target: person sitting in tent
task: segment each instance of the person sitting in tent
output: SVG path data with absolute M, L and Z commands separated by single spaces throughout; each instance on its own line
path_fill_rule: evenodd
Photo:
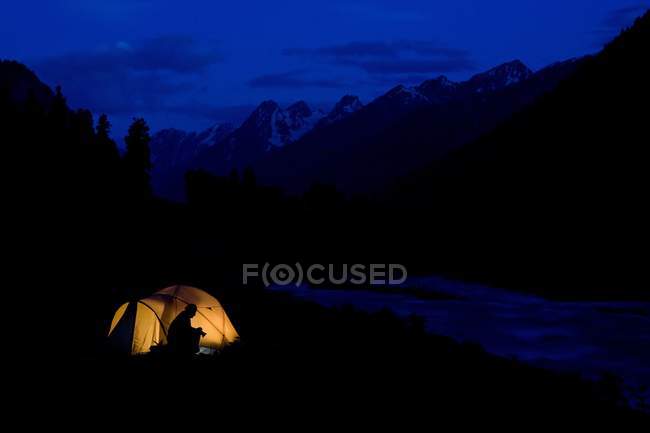
M 197 310 L 197 306 L 193 304 L 188 304 L 184 310 L 173 320 L 169 327 L 167 335 L 168 347 L 171 353 L 182 356 L 190 356 L 199 352 L 199 342 L 201 337 L 207 334 L 200 328 L 193 328 L 191 325 L 191 320 L 196 314 Z

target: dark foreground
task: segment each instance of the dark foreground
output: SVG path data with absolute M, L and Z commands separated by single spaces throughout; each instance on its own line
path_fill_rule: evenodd
M 180 362 L 149 355 L 128 358 L 110 355 L 99 338 L 95 351 L 64 359 L 41 370 L 54 385 L 46 387 L 49 407 L 60 407 L 69 414 L 89 409 L 111 412 L 110 419 L 133 418 L 147 424 L 179 422 L 189 428 L 199 428 L 198 420 L 220 422 L 221 417 L 243 424 L 249 421 L 271 425 L 287 422 L 308 428 L 326 425 L 341 426 L 382 426 L 390 422 L 404 428 L 420 425 L 433 428 L 444 419 L 458 425 L 470 423 L 527 426 L 543 423 L 556 427 L 572 421 L 584 426 L 608 424 L 620 428 L 649 422 L 647 415 L 627 409 L 614 380 L 605 379 L 598 383 L 586 382 L 575 376 L 558 374 L 487 354 L 479 346 L 458 344 L 447 338 L 427 334 L 419 318 L 401 320 L 387 311 L 371 314 L 349 309 L 329 309 L 280 294 L 260 291 L 243 297 L 225 295 L 224 304 L 242 337 L 241 342 L 214 356 Z
M 5 347 L 35 363 L 25 371 L 6 371 L 19 385 L 13 400 L 23 400 L 31 410 L 24 422 L 82 421 L 85 429 L 100 429 L 108 421 L 128 417 L 146 425 L 181 423 L 184 430 L 219 427 L 224 420 L 233 419 L 240 425 L 250 420 L 264 426 L 310 414 L 303 430 L 334 424 L 338 429 L 361 423 L 364 428 L 396 421 L 402 429 L 418 422 L 435 429 L 445 417 L 457 424 L 497 422 L 527 428 L 549 423 L 556 429 L 570 422 L 582 426 L 611 426 L 630 432 L 629 424 L 647 422 L 647 416 L 628 410 L 613 379 L 594 384 L 489 355 L 477 347 L 426 334 L 418 319 L 404 323 L 387 313 L 366 314 L 347 310 L 330 310 L 272 294 L 243 290 L 215 293 L 230 315 L 243 340 L 215 358 L 176 364 L 151 358 L 125 359 L 110 357 L 102 343 L 113 311 L 122 303 L 176 282 L 202 287 L 234 287 L 216 279 L 228 270 L 239 278 L 244 263 L 403 263 L 412 272 L 458 275 L 502 287 L 546 288 L 561 293 L 573 286 L 647 300 L 647 264 L 629 243 L 643 245 L 648 212 L 643 200 L 648 170 L 639 137 L 647 136 L 643 114 L 635 102 L 646 102 L 650 15 L 646 15 L 556 91 L 490 136 L 396 186 L 401 193 L 380 203 L 343 197 L 334 187 L 319 185 L 300 198 L 285 197 L 279 190 L 256 184 L 254 176 L 215 178 L 204 173 L 187 174 L 187 206 L 162 202 L 151 196 L 148 128 L 143 119 L 135 120 L 126 138 L 127 152 L 120 156 L 105 117 L 96 126 L 89 111 L 68 109 L 63 93 L 41 89 L 16 102 L 12 75 L 25 76 L 25 67 L 9 63 L 9 85 L 0 88 L 0 124 L 9 154 L 5 166 L 17 204 L 6 214 L 21 221 L 8 227 L 20 238 L 7 254 L 26 258 L 19 284 L 6 291 L 19 297 L 4 304 L 17 316 L 3 334 Z M 101 416 L 88 419 L 89 409 Z

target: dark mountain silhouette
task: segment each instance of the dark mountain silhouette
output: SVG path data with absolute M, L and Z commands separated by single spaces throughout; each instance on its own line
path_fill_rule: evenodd
M 332 110 L 322 119 L 317 123 L 316 127 L 324 127 L 344 119 L 363 108 L 363 104 L 357 96 L 349 95 L 345 95 L 337 102 Z
M 399 177 L 478 137 L 542 95 L 575 70 L 577 60 L 558 63 L 535 73 L 518 61 L 507 63 L 475 76 L 466 82 L 456 83 L 442 77 L 427 81 L 416 87 L 397 86 L 348 118 L 324 128 L 315 129 L 303 138 L 255 164 L 253 168 L 262 182 L 280 186 L 291 192 L 300 193 L 316 182 L 330 183 L 347 193 L 371 193 L 379 190 Z
M 187 165 L 191 161 L 202 151 L 219 143 L 236 128 L 232 124 L 227 122 L 225 123 L 218 123 L 200 133 L 182 131 L 173 128 L 162 130 L 153 135 L 151 144 L 154 162 L 159 170 L 164 171 Z
M 283 110 L 275 101 L 264 101 L 241 126 L 217 145 L 201 153 L 192 164 L 194 168 L 200 168 L 224 175 L 233 169 L 240 169 L 249 165 L 273 149 L 280 148 L 294 141 L 311 128 L 323 117 L 324 113 L 311 108 L 303 101 L 297 102 Z
M 39 104 L 45 107 L 49 107 L 53 100 L 54 94 L 50 88 L 39 80 L 35 74 L 24 65 L 15 61 L 4 60 L 0 60 L 0 91 L 4 91 L 8 93 L 10 100 L 16 103 L 25 103 L 29 97 L 33 97 Z
M 201 152 L 213 146 L 217 145 L 236 128 L 230 123 L 217 123 L 210 128 L 200 133 L 188 132 L 172 128 L 159 131 L 153 135 L 151 140 L 152 162 L 152 185 L 155 191 L 167 191 L 183 191 L 184 173 L 188 170 L 195 159 Z
M 313 110 L 302 101 L 282 110 L 275 101 L 263 102 L 240 127 L 208 146 L 196 146 L 196 135 L 174 131 L 162 131 L 153 138 L 152 149 L 159 164 L 154 163 L 153 180 L 155 189 L 167 198 L 182 199 L 184 190 L 182 176 L 188 169 L 201 169 L 219 176 L 251 166 L 262 183 L 279 186 L 291 193 L 303 193 L 314 183 L 330 183 L 347 193 L 372 193 L 380 190 L 392 181 L 486 132 L 547 91 L 573 72 L 578 61 L 572 60 L 558 63 L 535 73 L 519 61 L 515 60 L 474 76 L 466 82 L 453 82 L 443 76 L 426 81 L 415 87 L 397 86 L 364 107 L 356 96 L 345 95 L 327 115 Z M 179 157 L 176 149 L 191 149 Z
M 646 13 L 633 27 L 623 33 L 596 56 L 585 60 L 573 76 L 497 129 L 397 184 L 393 190 L 394 206 L 420 209 L 415 213 L 438 216 L 428 226 L 445 227 L 451 239 L 465 249 L 464 260 L 477 266 L 487 274 L 535 276 L 541 286 L 556 278 L 568 286 L 577 281 L 599 287 L 631 286 L 643 276 L 646 266 L 638 251 L 647 243 L 647 233 L 648 137 L 647 104 L 650 99 L 650 58 L 650 14 Z
M 530 78 L 534 74 L 531 70 L 519 60 L 514 61 L 501 65 L 483 73 L 479 73 L 463 84 L 463 91 L 470 94 L 477 93 L 488 93 L 498 91 L 511 85 L 522 82 Z
M 429 102 L 436 103 L 446 103 L 451 101 L 457 95 L 459 84 L 449 80 L 446 76 L 442 76 L 435 79 L 428 80 L 416 87 L 418 93 L 426 97 Z
M 175 130 L 163 130 L 153 136 L 152 149 L 154 156 L 153 182 L 155 190 L 168 198 L 183 199 L 184 184 L 183 178 L 186 171 L 192 169 L 202 169 L 218 175 L 228 174 L 233 170 L 242 170 L 277 150 L 299 139 L 307 132 L 317 127 L 322 127 L 346 118 L 363 106 L 357 97 L 348 95 L 342 98 L 329 113 L 310 107 L 305 101 L 299 101 L 284 109 L 274 101 L 266 101 L 259 105 L 244 123 L 237 128 L 216 125 L 212 128 L 199 134 Z

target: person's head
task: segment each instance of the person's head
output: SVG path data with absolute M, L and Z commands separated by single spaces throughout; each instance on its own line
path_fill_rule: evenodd
M 197 306 L 194 304 L 189 304 L 185 307 L 185 311 L 187 315 L 191 318 L 194 317 L 197 311 Z

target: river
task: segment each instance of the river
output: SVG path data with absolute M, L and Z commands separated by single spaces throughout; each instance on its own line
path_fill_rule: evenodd
M 331 307 L 349 305 L 367 311 L 375 311 L 388 308 L 401 317 L 415 314 L 423 318 L 430 332 L 451 337 L 462 342 L 476 342 L 493 354 L 516 358 L 522 361 L 557 370 L 577 372 L 588 378 L 598 378 L 604 372 L 611 373 L 622 379 L 628 397 L 633 405 L 638 406 L 639 401 L 650 402 L 650 302 L 564 302 L 548 300 L 532 295 L 477 285 L 456 282 L 436 277 L 411 278 L 403 284 L 406 293 L 383 293 L 376 291 L 355 291 L 317 289 L 293 286 L 273 287 L 273 290 L 288 291 L 298 297 Z M 406 291 L 414 288 L 419 291 L 451 295 L 449 299 L 433 299 Z

